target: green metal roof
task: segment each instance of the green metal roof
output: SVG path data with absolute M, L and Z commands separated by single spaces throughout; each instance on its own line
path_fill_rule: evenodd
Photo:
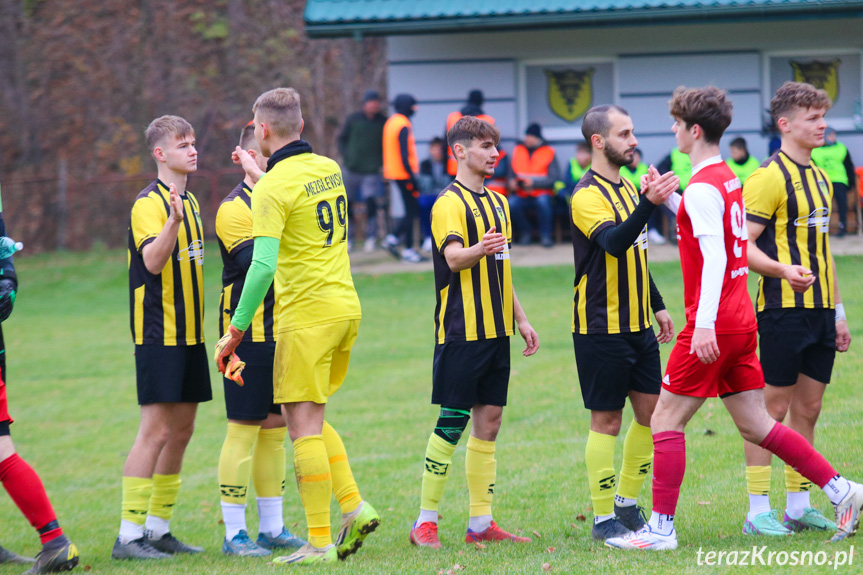
M 685 21 L 690 22 L 723 19 L 758 19 L 781 17 L 808 17 L 850 15 L 863 16 L 863 0 L 636 0 L 319 0 L 308 0 L 304 15 L 307 33 L 314 37 L 365 35 L 417 34 L 422 33 L 480 31 L 545 27 L 572 27 L 603 24 L 609 25 L 654 24 Z

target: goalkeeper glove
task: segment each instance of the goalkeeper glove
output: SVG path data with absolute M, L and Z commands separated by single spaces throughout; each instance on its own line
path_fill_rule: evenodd
M 234 352 L 236 348 L 242 340 L 244 332 L 236 328 L 230 324 L 224 336 L 218 341 L 215 347 L 215 358 L 218 370 L 227 377 L 242 386 L 243 384 L 241 373 L 245 365 Z
M 6 278 L 2 278 L 0 281 L 0 322 L 5 321 L 11 313 L 16 299 L 16 284 L 12 279 Z

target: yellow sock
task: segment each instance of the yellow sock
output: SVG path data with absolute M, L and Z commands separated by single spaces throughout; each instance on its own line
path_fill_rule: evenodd
M 746 476 L 747 492 L 751 495 L 765 496 L 769 495 L 771 476 L 771 467 L 769 466 L 746 466 Z
M 601 434 L 590 430 L 585 451 L 585 460 L 595 516 L 605 516 L 614 514 L 614 497 L 616 480 L 613 462 L 616 436 Z
M 288 431 L 284 426 L 271 429 L 260 429 L 257 434 L 257 440 L 252 458 L 252 477 L 257 497 L 281 497 L 284 493 L 286 470 L 286 458 L 285 439 Z
M 814 484 L 804 477 L 790 466 L 786 465 L 785 468 L 785 472 L 786 492 L 808 492 L 812 486 Z
M 429 440 L 425 457 L 425 465 L 422 482 L 421 501 L 421 509 L 431 511 L 437 511 L 444 491 L 452 461 L 452 456 L 458 444 L 450 444 L 433 432 Z
M 252 457 L 252 450 L 258 435 L 259 426 L 242 425 L 229 422 L 219 461 L 218 474 L 221 501 L 225 503 L 244 505 L 246 503 Z M 256 454 L 259 448 L 255 448 Z
M 161 518 L 167 521 L 171 520 L 178 498 L 181 485 L 180 474 L 165 475 L 153 474 L 153 488 L 149 503 L 149 508 L 148 515 Z
M 330 528 L 330 501 L 332 490 L 332 480 L 325 443 L 321 435 L 301 437 L 293 443 L 294 451 L 294 467 L 301 501 L 305 511 L 309 533 L 309 543 L 319 548 L 332 544 Z
M 637 499 L 646 478 L 650 470 L 653 459 L 653 441 L 650 428 L 640 425 L 633 419 L 625 437 L 619 483 L 617 489 L 617 496 L 629 499 Z
M 357 509 L 362 501 L 357 485 L 352 474 L 345 447 L 339 435 L 331 425 L 324 421 L 322 431 L 322 435 L 326 448 L 330 470 L 332 477 L 332 489 L 343 514 L 349 513 Z
M 122 477 L 122 491 L 121 518 L 134 524 L 143 526 L 145 522 L 150 500 L 151 494 L 153 490 L 153 479 L 149 478 L 131 477 Z
M 470 517 L 492 515 L 491 508 L 496 478 L 495 442 L 481 440 L 473 436 L 469 436 L 465 460 L 465 466 L 469 490 L 470 510 Z

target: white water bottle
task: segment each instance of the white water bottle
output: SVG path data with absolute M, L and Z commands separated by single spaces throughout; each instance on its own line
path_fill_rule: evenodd
M 0 239 L 0 259 L 5 259 L 13 255 L 14 253 L 23 249 L 23 243 L 14 241 L 13 239 L 7 236 L 2 236 Z

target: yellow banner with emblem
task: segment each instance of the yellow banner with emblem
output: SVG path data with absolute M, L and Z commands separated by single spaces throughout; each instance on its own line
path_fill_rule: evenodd
M 567 122 L 572 122 L 583 115 L 591 106 L 593 97 L 593 91 L 592 80 L 594 72 L 593 68 L 581 71 L 572 69 L 562 70 L 552 70 L 546 69 L 545 73 L 548 80 L 548 100 L 549 106 L 553 113 Z
M 794 73 L 794 81 L 807 83 L 812 85 L 816 88 L 825 90 L 834 103 L 839 97 L 839 83 L 838 70 L 841 60 L 837 58 L 830 61 L 826 61 L 812 60 L 804 62 L 791 60 L 790 64 Z

